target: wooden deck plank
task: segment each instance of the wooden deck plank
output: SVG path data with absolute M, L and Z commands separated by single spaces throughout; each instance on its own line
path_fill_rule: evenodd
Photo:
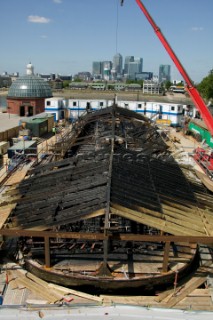
M 23 168 L 22 170 L 19 170 L 14 173 L 5 183 L 6 186 L 9 186 L 17 184 L 21 182 L 25 177 L 27 175 L 28 169 Z
M 204 275 L 201 277 L 195 277 L 188 282 L 185 288 L 183 288 L 177 296 L 173 296 L 166 304 L 168 308 L 172 308 L 185 298 L 192 292 L 200 286 L 206 281 L 206 276 Z

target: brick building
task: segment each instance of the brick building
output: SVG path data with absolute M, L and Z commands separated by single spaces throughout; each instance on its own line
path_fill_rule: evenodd
M 27 67 L 26 75 L 20 77 L 15 81 L 14 81 L 9 89 L 7 97 L 7 105 L 8 113 L 12 114 L 16 114 L 19 116 L 32 116 L 44 112 L 45 108 L 45 99 L 52 97 L 52 91 L 49 85 L 45 80 L 38 76 L 34 75 L 34 67 L 30 62 Z

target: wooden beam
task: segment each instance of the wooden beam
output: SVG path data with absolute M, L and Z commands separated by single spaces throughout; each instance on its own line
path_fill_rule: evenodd
M 162 271 L 163 273 L 167 273 L 168 269 L 169 256 L 170 248 L 170 242 L 166 242 L 165 244 L 164 251 L 163 266 Z
M 172 296 L 170 300 L 167 302 L 166 306 L 167 308 L 171 308 L 178 304 L 181 301 L 186 297 L 193 291 L 203 284 L 206 280 L 206 276 L 204 273 L 203 276 L 196 276 L 191 279 L 187 284 L 179 293 L 177 296 Z
M 119 205 L 113 205 L 113 207 L 111 207 L 111 212 L 120 216 L 130 219 L 157 229 L 169 233 L 176 235 L 183 235 L 198 236 L 202 236 L 206 235 L 206 234 L 205 230 L 202 230 L 198 231 L 180 226 L 174 223 L 169 222 L 163 219 L 163 215 L 162 214 L 162 219 L 154 217 L 152 217 L 146 214 L 141 214 L 140 212 L 127 208 L 123 207 Z
M 206 244 L 213 245 L 213 237 L 207 236 L 201 236 L 179 235 L 152 235 L 130 234 L 119 234 L 109 234 L 111 240 L 127 241 L 146 242 L 169 242 L 192 243 L 201 243 Z M 91 241 L 97 240 L 101 241 L 105 239 L 105 235 L 102 233 L 90 233 L 68 232 L 64 232 L 44 231 L 24 229 L 0 229 L 0 235 L 5 236 L 9 236 L 18 237 L 22 236 L 31 237 L 44 237 L 46 236 L 50 238 L 74 239 L 93 240 Z
M 45 238 L 45 266 L 48 268 L 50 268 L 51 264 L 50 259 L 50 240 L 48 236 L 45 236 L 44 240 Z

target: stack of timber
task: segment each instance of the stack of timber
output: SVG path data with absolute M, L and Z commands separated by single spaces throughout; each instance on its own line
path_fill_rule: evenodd
M 72 287 L 95 287 L 102 290 L 116 290 L 140 288 L 148 290 L 173 283 L 177 271 L 180 279 L 196 266 L 197 258 L 197 243 L 213 243 L 213 205 L 212 196 L 202 186 L 187 178 L 171 154 L 170 150 L 153 123 L 144 116 L 114 105 L 112 107 L 89 113 L 74 125 L 71 137 L 72 142 L 67 149 L 63 159 L 32 168 L 27 176 L 12 193 L 12 204 L 16 204 L 0 231 L 2 235 L 19 236 L 17 251 L 22 253 L 25 266 L 29 271 L 47 281 Z M 10 189 L 6 194 L 7 200 L 10 193 Z
M 3 273 L 6 273 L 7 283 L 6 289 L 4 291 L 3 305 L 34 305 L 51 304 L 55 304 L 59 305 L 67 303 L 76 304 L 81 303 L 89 305 L 98 305 L 102 304 L 103 299 L 97 296 L 74 290 L 64 287 L 57 285 L 52 284 L 38 278 L 32 274 L 28 272 L 23 269 L 18 265 L 11 262 L 4 263 L 4 269 Z

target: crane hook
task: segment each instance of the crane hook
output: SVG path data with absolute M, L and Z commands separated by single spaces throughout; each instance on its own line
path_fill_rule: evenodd
M 123 6 L 124 2 L 124 0 L 121 0 L 120 3 L 121 6 Z

